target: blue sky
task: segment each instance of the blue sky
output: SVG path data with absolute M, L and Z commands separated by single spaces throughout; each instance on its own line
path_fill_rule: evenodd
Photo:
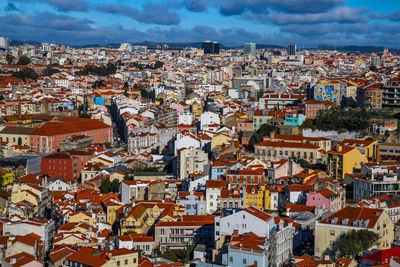
M 15 40 L 29 40 L 77 45 L 84 44 L 152 41 L 161 43 L 166 42 L 198 42 L 206 39 L 218 41 L 226 45 L 240 45 L 248 41 L 264 44 L 286 45 L 294 42 L 300 47 L 314 47 L 319 44 L 338 45 L 381 45 L 400 49 L 400 4 L 398 0 L 211 0 L 65 0 L 1 0 L 0 5 L 0 34 Z

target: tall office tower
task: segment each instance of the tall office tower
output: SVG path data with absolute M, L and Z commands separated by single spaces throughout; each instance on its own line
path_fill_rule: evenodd
M 0 48 L 5 49 L 7 50 L 9 46 L 9 39 L 6 37 L 0 37 Z
M 295 56 L 296 54 L 296 45 L 292 44 L 294 45 L 288 45 L 288 47 L 287 52 L 289 56 Z
M 245 54 L 251 54 L 255 56 L 256 52 L 256 44 L 251 42 L 248 42 L 244 44 L 243 50 Z
M 217 42 L 215 42 L 207 40 L 202 42 L 202 47 L 204 51 L 204 54 L 219 54 L 220 48 L 219 43 Z

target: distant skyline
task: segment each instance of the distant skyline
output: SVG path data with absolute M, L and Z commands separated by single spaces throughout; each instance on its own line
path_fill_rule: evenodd
M 299 49 L 306 47 L 315 47 L 321 44 L 334 45 L 364 45 L 385 46 L 393 48 L 400 48 L 400 3 L 396 0 L 235 0 L 163 0 L 31 0 L 3 0 L 0 4 L 0 35 L 14 40 L 48 42 L 76 45 L 150 41 L 157 42 L 200 42 L 204 40 L 214 40 L 229 46 L 239 46 L 246 42 L 280 45 L 296 44 Z

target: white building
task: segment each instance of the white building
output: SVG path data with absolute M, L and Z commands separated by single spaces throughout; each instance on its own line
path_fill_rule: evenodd
M 177 168 L 180 179 L 188 178 L 189 174 L 193 174 L 208 173 L 209 162 L 208 155 L 206 152 L 198 148 L 183 148 L 177 151 L 178 160 L 177 161 Z
M 55 229 L 54 221 L 50 220 L 46 221 L 32 220 L 24 220 L 22 221 L 12 222 L 8 222 L 3 224 L 3 234 L 6 235 L 16 236 L 17 235 L 26 235 L 32 233 L 39 235 L 44 242 L 45 246 L 45 250 L 49 249 L 51 244 L 50 242 L 53 236 Z
M 253 207 L 249 207 L 240 211 L 224 217 L 215 217 L 215 240 L 219 239 L 221 235 L 232 235 L 235 230 L 237 230 L 238 234 L 242 234 L 252 232 L 258 236 L 269 237 L 271 231 L 275 225 L 274 218 L 268 214 Z
M 201 143 L 199 139 L 196 137 L 190 134 L 182 136 L 183 135 L 178 134 L 175 143 L 175 149 L 174 153 L 175 155 L 177 154 L 177 150 L 179 150 L 183 148 L 199 148 L 201 147 Z
M 145 193 L 147 186 L 148 188 L 149 181 L 131 181 L 125 180 L 121 182 L 121 202 L 124 203 L 128 203 L 132 201 L 137 199 L 141 199 L 141 196 L 144 195 L 144 191 Z
M 207 111 L 202 114 L 201 113 L 200 122 L 200 127 L 202 130 L 204 126 L 207 125 L 212 124 L 216 124 L 220 125 L 220 119 L 219 114 Z
M 193 113 L 188 112 L 184 112 L 184 113 L 179 114 L 178 119 L 178 125 L 191 125 L 193 121 L 194 116 Z
M 49 191 L 69 191 L 71 189 L 71 185 L 68 181 L 67 179 L 63 178 L 59 179 L 57 179 L 57 180 L 50 183 L 49 184 Z

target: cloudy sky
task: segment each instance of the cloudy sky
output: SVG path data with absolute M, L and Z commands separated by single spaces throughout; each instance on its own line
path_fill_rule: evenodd
M 285 45 L 294 43 L 301 47 L 314 47 L 319 44 L 338 45 L 381 45 L 400 49 L 400 0 L 394 0 L 0 0 L 0 35 L 16 40 L 25 40 L 42 41 L 76 45 L 83 44 L 153 41 L 158 42 L 198 42 L 206 39 L 218 41 L 226 45 L 240 45 L 249 40 L 261 44 L 270 44 Z

